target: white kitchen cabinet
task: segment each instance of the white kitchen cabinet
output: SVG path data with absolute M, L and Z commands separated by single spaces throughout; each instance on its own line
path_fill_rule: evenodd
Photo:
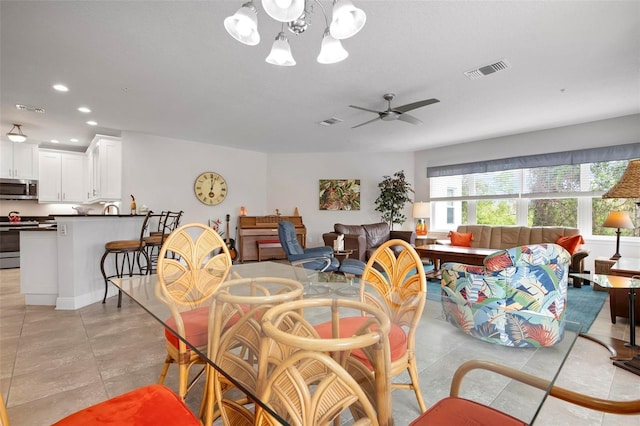
M 80 153 L 76 153 L 56 151 L 40 150 L 39 157 L 39 202 L 80 203 L 84 202 L 84 194 L 83 187 L 84 177 L 83 172 L 86 155 Z
M 122 176 L 122 147 L 120 138 L 101 135 L 96 135 L 89 147 L 87 151 L 88 165 L 89 189 L 87 193 L 89 202 L 108 201 L 117 201 L 121 199 Z
M 23 179 L 38 180 L 38 145 L 30 143 L 16 143 L 9 141 L 1 141 L 0 150 L 0 178 Z

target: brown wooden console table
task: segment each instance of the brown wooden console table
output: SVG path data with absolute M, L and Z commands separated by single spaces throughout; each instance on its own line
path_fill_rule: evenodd
M 421 258 L 431 258 L 434 262 L 434 270 L 426 275 L 430 278 L 434 278 L 439 276 L 440 264 L 447 262 L 456 262 L 474 265 L 483 265 L 483 261 L 486 256 L 494 253 L 499 250 L 492 249 L 465 247 L 435 244 L 416 247 L 416 251 Z

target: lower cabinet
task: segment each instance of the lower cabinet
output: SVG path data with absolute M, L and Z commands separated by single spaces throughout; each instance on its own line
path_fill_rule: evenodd
M 39 193 L 38 198 L 40 202 L 80 203 L 84 201 L 84 195 L 83 186 L 84 178 L 83 174 L 85 158 L 84 154 L 76 153 L 65 153 L 58 151 L 54 151 L 40 150 L 39 157 Z

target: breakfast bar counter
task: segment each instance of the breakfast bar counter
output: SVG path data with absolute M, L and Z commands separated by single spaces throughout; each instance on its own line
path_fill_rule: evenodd
M 138 239 L 145 215 L 54 215 L 57 226 L 57 231 L 43 232 L 20 231 L 21 250 L 20 265 L 21 270 L 20 287 L 27 305 L 55 305 L 56 309 L 67 310 L 74 310 L 102 300 L 104 293 L 104 282 L 100 269 L 100 260 L 104 251 L 104 244 L 108 241 Z M 111 289 L 112 295 L 116 294 L 117 290 Z

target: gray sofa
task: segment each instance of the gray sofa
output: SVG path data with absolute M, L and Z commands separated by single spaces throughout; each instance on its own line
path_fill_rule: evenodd
M 383 243 L 391 239 L 401 239 L 415 246 L 415 240 L 416 234 L 412 231 L 398 231 L 390 230 L 386 222 L 358 225 L 346 225 L 338 223 L 334 224 L 334 231 L 323 234 L 323 238 L 324 244 L 333 247 L 333 243 L 340 234 L 344 235 L 344 250 L 353 250 L 352 259 L 358 259 L 364 262 L 368 261 L 372 253 Z

